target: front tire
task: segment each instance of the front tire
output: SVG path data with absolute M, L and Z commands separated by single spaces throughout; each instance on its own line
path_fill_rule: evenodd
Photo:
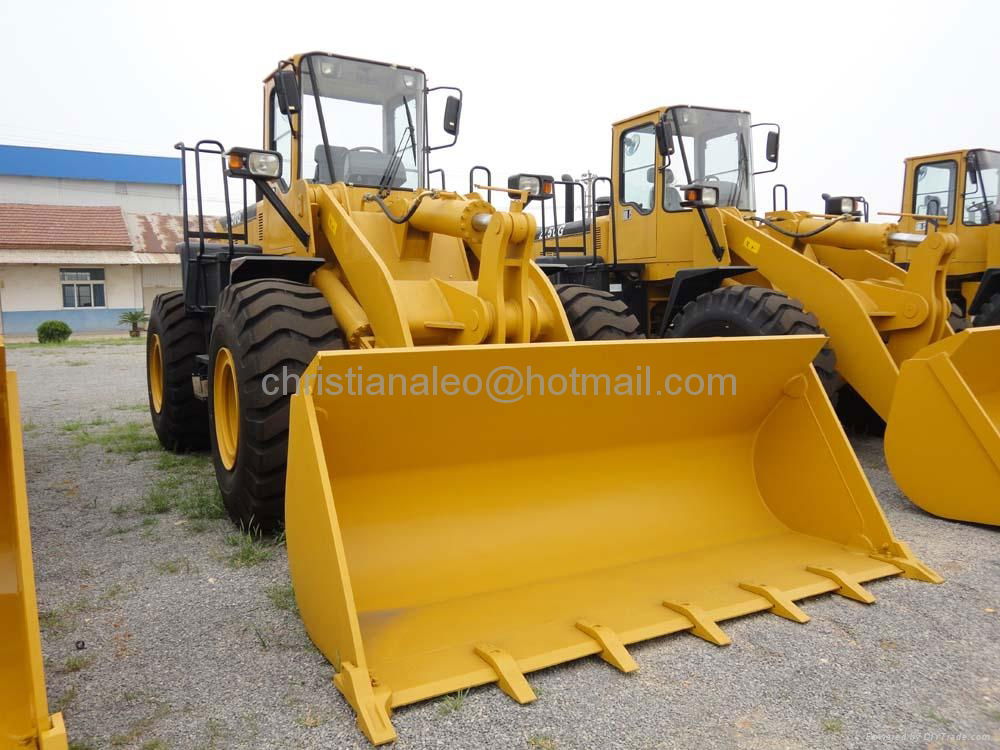
M 725 286 L 702 294 L 687 304 L 671 323 L 667 334 L 668 338 L 686 338 L 728 336 L 826 335 L 813 314 L 804 311 L 802 303 L 780 292 L 767 288 L 748 285 Z M 836 354 L 830 346 L 825 345 L 813 362 L 825 390 L 833 401 L 844 381 L 836 371 Z
M 973 327 L 993 326 L 1000 325 L 1000 293 L 995 293 L 987 302 L 983 304 L 973 321 Z
M 612 293 L 574 284 L 562 284 L 556 286 L 556 291 L 562 303 L 576 341 L 585 341 L 635 339 L 644 338 L 638 319 L 628 309 L 627 305 Z
M 267 533 L 278 530 L 283 525 L 291 386 L 286 390 L 283 384 L 295 382 L 318 351 L 345 348 L 341 332 L 323 295 L 311 286 L 275 279 L 259 279 L 231 285 L 220 296 L 211 332 L 209 375 L 210 431 L 214 466 L 225 507 L 233 521 L 248 530 Z M 262 381 L 267 374 L 277 376 L 275 383 Z
M 197 356 L 207 351 L 204 318 L 187 313 L 182 292 L 175 291 L 157 295 L 152 306 L 147 333 L 147 393 L 152 423 L 160 443 L 166 450 L 180 453 L 206 449 L 209 444 L 208 410 L 205 402 L 195 397 L 191 381 Z

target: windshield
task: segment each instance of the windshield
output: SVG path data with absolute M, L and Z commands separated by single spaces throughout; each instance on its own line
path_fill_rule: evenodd
M 425 143 L 424 114 L 424 77 L 422 73 L 380 64 L 320 55 L 308 55 L 302 61 L 301 165 L 303 177 L 326 183 L 341 181 L 374 187 L 415 189 L 424 185 L 422 157 Z
M 680 194 L 678 187 L 682 185 L 700 184 L 719 188 L 719 206 L 733 206 L 750 211 L 754 210 L 754 192 L 751 172 L 750 133 L 750 119 L 747 113 L 683 107 L 674 107 L 666 111 L 667 124 L 672 129 L 675 151 L 664 171 L 664 207 L 668 210 L 680 210 Z
M 963 220 L 966 225 L 986 225 L 1000 222 L 1000 152 L 981 150 L 970 151 L 970 160 L 965 187 Z

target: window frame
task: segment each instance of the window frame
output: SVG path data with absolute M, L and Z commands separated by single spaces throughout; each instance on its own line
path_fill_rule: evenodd
M 950 195 L 947 225 L 952 225 L 955 221 L 958 193 L 958 162 L 953 159 L 944 159 L 933 162 L 922 162 L 916 165 L 913 174 L 913 191 L 910 209 L 912 213 L 917 214 L 917 207 L 919 180 L 919 169 L 926 167 L 935 167 L 945 165 L 951 165 L 951 182 L 949 190 Z M 963 202 L 963 214 L 964 212 L 964 200 Z
M 620 134 L 618 144 L 619 166 L 619 182 L 618 199 L 621 207 L 630 206 L 640 215 L 647 216 L 655 211 L 657 204 L 655 196 L 657 180 L 655 176 L 657 171 L 657 154 L 655 136 L 655 122 L 650 121 L 638 124 L 625 130 Z M 649 210 L 644 210 L 637 202 L 625 200 L 625 164 L 624 141 L 629 134 L 641 130 L 648 130 L 653 136 L 652 144 L 653 148 L 651 166 L 654 170 L 654 178 L 651 183 L 653 190 L 653 196 Z
M 100 267 L 67 268 L 59 267 L 59 277 L 62 299 L 62 309 L 70 310 L 89 309 L 108 309 L 106 268 Z M 80 305 L 80 287 L 88 287 L 91 305 Z M 94 274 L 96 271 L 101 278 L 76 279 L 72 278 L 64 278 L 64 274 Z M 66 306 L 66 288 L 72 289 L 73 305 Z M 95 304 L 97 297 L 95 289 L 100 286 L 100 294 L 103 304 Z
M 996 223 L 996 218 L 992 223 L 985 224 L 970 222 L 966 221 L 966 205 L 970 193 L 965 190 L 963 185 L 962 198 L 962 225 L 970 227 L 982 227 L 989 226 Z M 982 170 L 980 166 L 978 157 L 976 157 L 976 172 L 980 187 L 977 193 L 981 191 L 984 199 L 988 201 L 988 196 L 985 195 L 985 187 L 982 176 Z M 968 155 L 965 161 L 965 186 L 967 186 L 969 177 L 968 160 Z M 982 151 L 982 149 L 972 150 L 975 151 Z

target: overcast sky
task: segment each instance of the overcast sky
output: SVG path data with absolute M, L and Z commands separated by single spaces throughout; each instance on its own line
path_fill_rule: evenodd
M 374 2 L 31 2 L 0 0 L 0 53 L 6 92 L 0 112 L 0 142 L 169 155 L 175 141 L 212 137 L 234 146 L 261 143 L 261 79 L 292 52 L 320 50 L 421 67 L 432 85 L 459 85 L 466 95 L 459 144 L 434 155 L 432 165 L 446 168 L 449 187 L 465 189 L 469 165 L 490 164 L 497 183 L 518 170 L 556 174 L 610 171 L 610 122 L 661 105 L 683 103 L 750 110 L 755 121 L 777 121 L 783 126 L 780 170 L 757 183 L 758 206 L 770 207 L 771 176 L 789 185 L 793 208 L 820 210 L 820 192 L 865 194 L 875 210 L 899 210 L 903 157 L 965 147 L 1000 148 L 1000 3 L 996 2 L 703 2 L 500 3 Z

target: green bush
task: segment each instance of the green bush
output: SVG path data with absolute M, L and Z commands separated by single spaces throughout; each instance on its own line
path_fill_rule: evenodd
M 58 320 L 51 320 L 41 323 L 37 328 L 37 335 L 39 343 L 61 343 L 69 339 L 72 333 L 70 326 L 65 322 Z

